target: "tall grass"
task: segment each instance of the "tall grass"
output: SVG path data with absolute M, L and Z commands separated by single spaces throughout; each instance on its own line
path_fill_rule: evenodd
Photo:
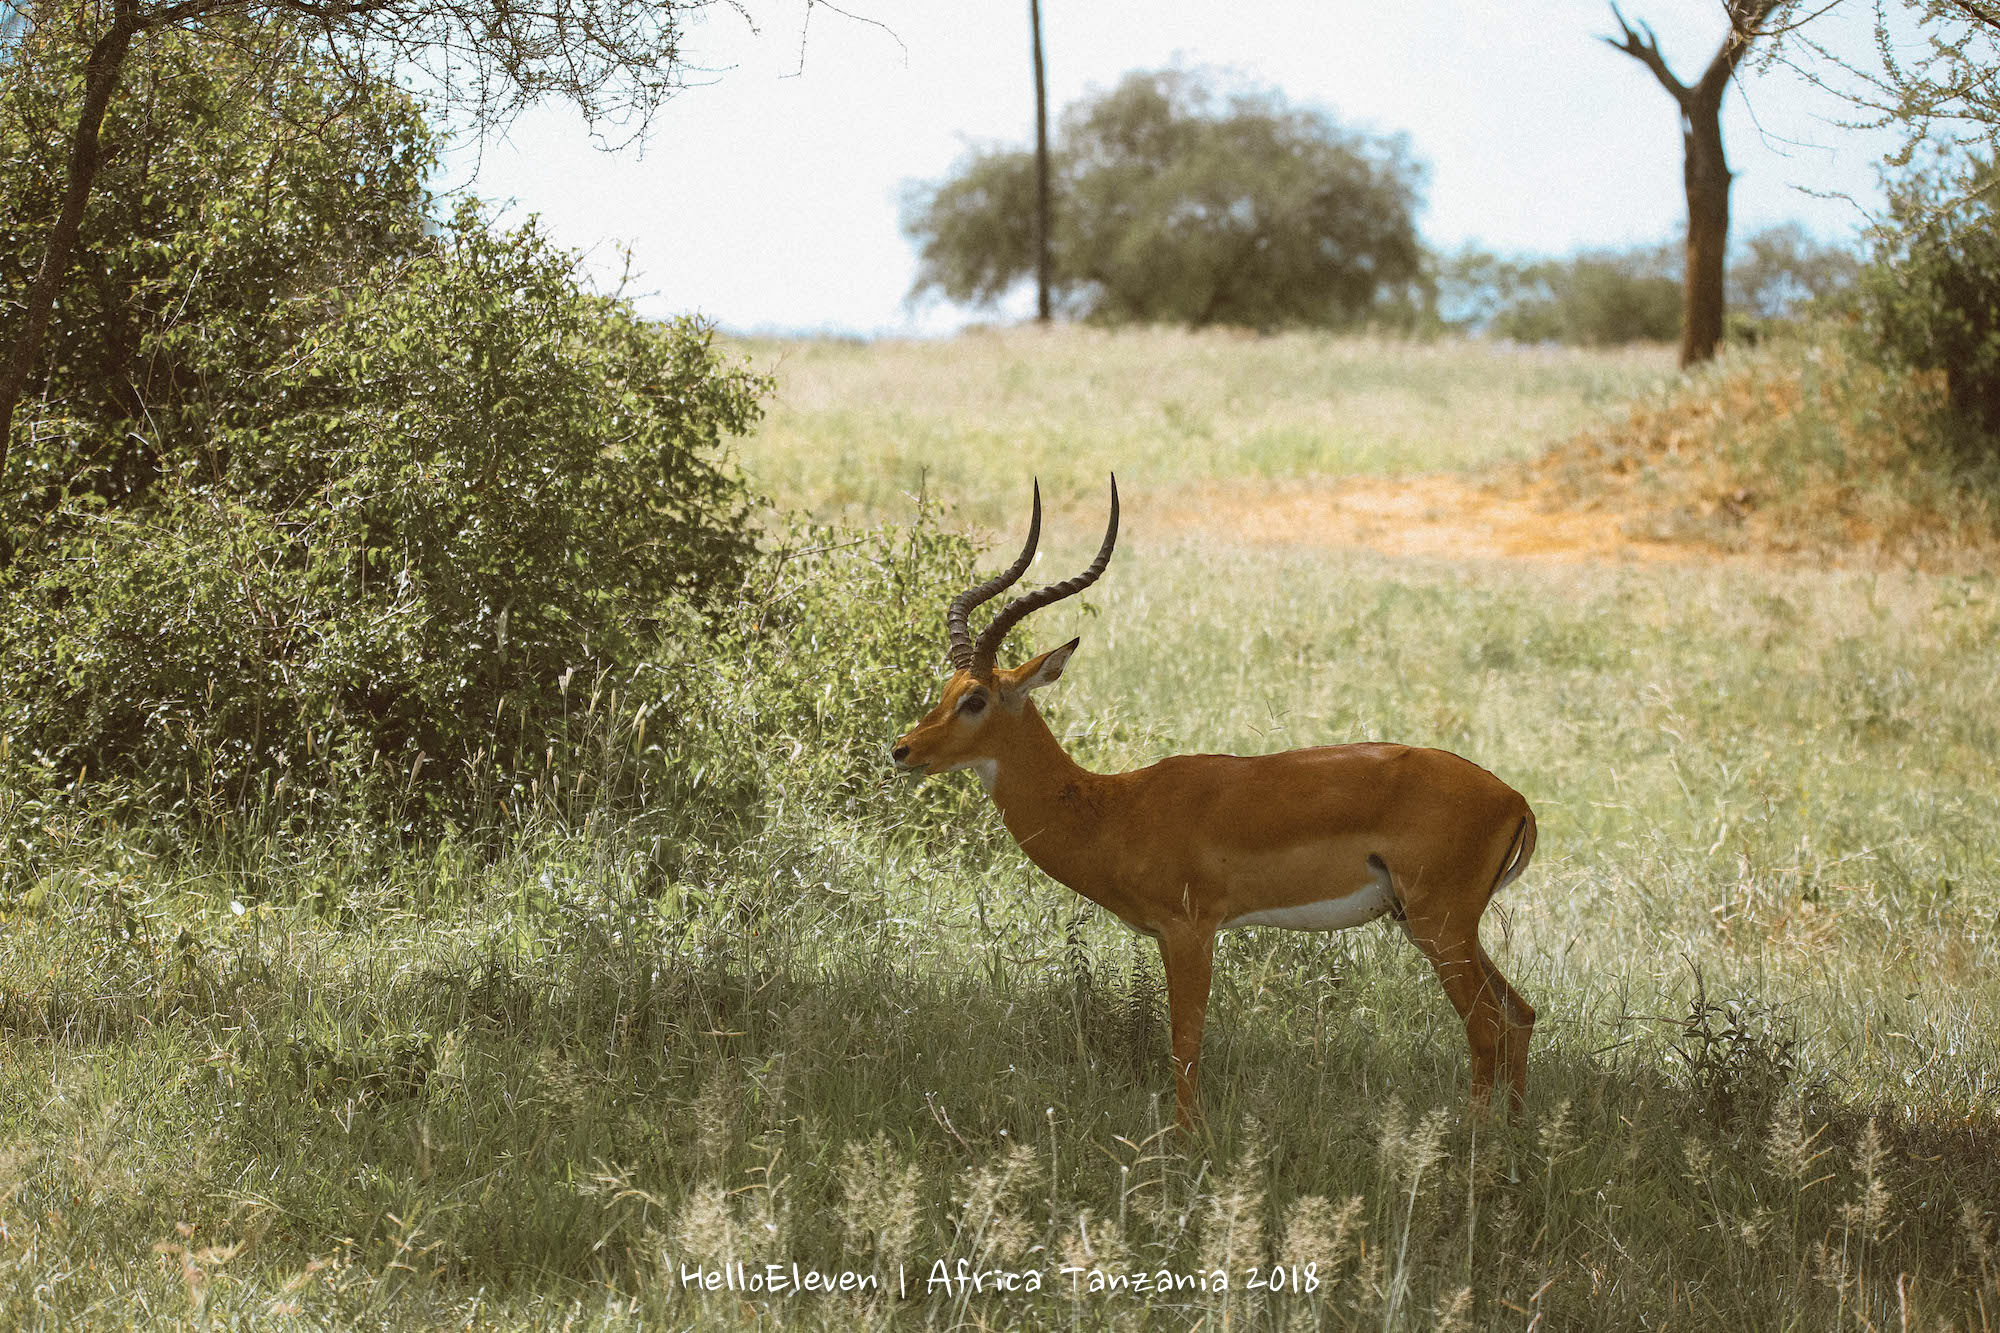
M 733 722 L 679 738 L 682 770 L 756 768 L 752 805 L 726 826 L 595 801 L 637 751 L 607 698 L 580 723 L 575 777 L 491 839 L 304 841 L 247 828 L 173 846 L 128 820 L 0 796 L 0 1322 L 23 1327 L 828 1327 L 1797 1328 L 1984 1328 L 2000 1300 L 1995 1254 L 2000 784 L 1994 782 L 2000 594 L 1991 577 L 1750 565 L 1605 568 L 1410 561 L 1147 530 L 1147 498 L 1184 479 L 1138 472 L 1127 498 L 1133 529 L 1089 603 L 1044 612 L 1037 641 L 1085 640 L 1049 709 L 1081 759 L 1111 769 L 1174 753 L 1389 738 L 1460 749 L 1528 794 L 1542 823 L 1539 858 L 1488 921 L 1488 947 L 1542 1014 L 1520 1123 L 1467 1119 L 1465 1039 L 1433 976 L 1393 928 L 1224 936 L 1208 1030 L 1204 1137 L 1174 1139 L 1160 979 L 1150 948 L 1024 864 L 964 776 L 909 788 L 865 767 L 865 735 L 889 739 L 912 715 L 846 718 L 837 765 L 799 745 L 814 710 L 895 710 L 867 692 L 896 640 L 868 637 L 851 570 L 817 569 L 831 595 L 800 631 L 775 701 L 741 663 L 719 677 Z M 731 1262 L 847 1272 L 870 1290 L 782 1295 L 692 1289 L 685 1275 Z M 1330 348 L 1413 395 L 1445 352 L 1332 342 Z M 1074 468 L 1093 501 L 1124 411 L 1076 408 Z M 1027 370 L 1041 396 L 1081 404 L 1103 367 L 1055 344 Z M 854 348 L 795 350 L 855 367 L 819 391 L 869 404 L 887 373 Z M 1096 513 L 1051 516 L 1054 571 L 1095 543 Z M 907 593 L 880 612 L 914 634 L 938 632 L 943 602 Z M 1107 340 L 1112 367 L 1185 352 L 1178 335 Z M 966 1270 L 1039 1275 L 1040 1292 L 959 1282 Z

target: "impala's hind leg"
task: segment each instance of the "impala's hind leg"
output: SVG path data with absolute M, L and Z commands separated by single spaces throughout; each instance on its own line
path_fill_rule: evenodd
M 1465 1027 L 1471 1063 L 1470 1101 L 1476 1114 L 1487 1109 L 1496 1072 L 1507 1078 L 1511 1108 L 1518 1113 L 1525 1099 L 1527 1050 L 1536 1016 L 1534 1009 L 1514 991 L 1479 943 L 1479 923 L 1494 893 L 1520 875 L 1535 849 L 1535 821 L 1525 807 L 1517 818 L 1495 827 L 1483 847 L 1474 843 L 1459 853 L 1408 874 L 1392 872 L 1406 932 L 1431 963 Z
M 1523 1110 L 1527 1080 L 1527 1054 L 1537 1016 L 1534 1007 L 1518 994 L 1480 946 L 1478 956 L 1487 980 L 1488 989 L 1498 995 L 1505 1026 L 1502 1034 L 1499 1052 L 1500 1073 L 1507 1079 L 1510 1089 L 1510 1110 L 1517 1115 Z
M 1446 993 L 1465 1026 L 1471 1065 L 1470 1103 L 1475 1114 L 1486 1113 L 1497 1068 L 1504 1067 L 1511 1081 L 1516 1077 L 1514 1058 L 1525 1058 L 1525 1038 L 1516 1038 L 1507 1005 L 1511 990 L 1486 958 L 1477 938 L 1477 917 L 1467 922 L 1444 913 L 1422 918 L 1413 910 L 1404 922 L 1411 939 L 1430 961 Z

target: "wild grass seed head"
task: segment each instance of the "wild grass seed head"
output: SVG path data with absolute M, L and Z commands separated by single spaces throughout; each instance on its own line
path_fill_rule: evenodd
M 1892 1198 L 1881 1173 L 1887 1157 L 1887 1149 L 1883 1142 L 1877 1121 L 1871 1116 L 1865 1127 L 1857 1146 L 1853 1161 L 1860 1178 L 1860 1191 L 1855 1201 L 1843 1209 L 1843 1214 L 1869 1243 L 1879 1244 L 1883 1237 Z
M 916 1162 L 900 1162 L 886 1135 L 878 1132 L 867 1145 L 852 1140 L 844 1146 L 838 1175 L 843 1201 L 836 1206 L 850 1255 L 871 1254 L 882 1264 L 898 1264 L 910 1253 L 920 1215 L 921 1168 Z
M 720 1182 L 711 1180 L 696 1187 L 685 1199 L 668 1234 L 673 1242 L 683 1254 L 696 1260 L 718 1262 L 736 1258 L 739 1250 L 740 1228 L 727 1190 Z
M 1264 1178 L 1265 1151 L 1261 1143 L 1253 1139 L 1219 1182 L 1209 1201 L 1199 1261 L 1203 1269 L 1222 1269 L 1233 1274 L 1265 1261 L 1264 1214 L 1267 1199 Z
M 1296 1199 L 1286 1211 L 1277 1256 L 1278 1262 L 1289 1267 L 1317 1264 L 1322 1281 L 1328 1280 L 1347 1263 L 1365 1225 L 1363 1195 L 1351 1196 L 1337 1208 L 1323 1195 L 1311 1194 Z
M 1027 1200 L 1035 1195 L 1043 1179 L 1042 1163 L 1033 1148 L 1023 1143 L 1012 1142 L 998 1160 L 968 1169 L 964 1176 L 958 1223 L 958 1238 L 975 1263 L 991 1259 L 1016 1260 L 1026 1254 L 1036 1234 L 1026 1214 Z
M 1436 1333 L 1460 1333 L 1470 1327 L 1473 1299 L 1473 1290 L 1469 1285 L 1452 1292 L 1441 1293 L 1431 1315 L 1430 1328 Z

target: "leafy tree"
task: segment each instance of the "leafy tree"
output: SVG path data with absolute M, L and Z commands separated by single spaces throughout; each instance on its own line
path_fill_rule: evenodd
M 284 34 L 314 46 L 325 72 L 363 95 L 402 74 L 415 75 L 436 95 L 441 108 L 483 127 L 502 123 L 529 102 L 548 96 L 565 97 L 598 123 L 622 121 L 642 129 L 650 113 L 680 85 L 679 44 L 684 11 L 694 0 L 634 4 L 621 0 L 557 0 L 527 8 L 496 0 L 14 0 L 13 7 L 26 20 L 27 34 L 6 57 L 20 79 L 53 78 L 72 86 L 62 138 L 68 146 L 51 222 L 39 227 L 38 261 L 18 300 L 10 287 L 1 326 L 8 350 L 0 369 L 0 480 L 4 480 L 17 406 L 23 394 L 34 391 L 44 335 L 60 298 L 72 283 L 71 260 L 105 156 L 101 132 L 133 53 L 172 33 L 199 43 L 237 44 L 249 32 Z
M 750 425 L 762 381 L 725 364 L 699 324 L 653 325 L 579 285 L 573 261 L 530 228 L 495 234 L 468 202 L 439 228 L 419 184 L 431 139 L 405 97 L 379 83 L 364 98 L 294 46 L 159 42 L 125 107 L 118 170 L 132 175 L 80 252 L 92 281 L 54 323 L 49 390 L 28 404 L 26 484 L 5 498 L 10 560 L 0 571 L 0 750 L 53 771 L 243 791 L 287 774 L 324 793 L 365 772 L 418 774 L 440 812 L 460 808 L 475 781 L 494 781 L 496 720 L 531 739 L 561 714 L 563 682 L 609 670 L 642 699 L 667 684 L 640 664 L 663 630 L 694 625 L 737 589 L 751 551 L 742 481 L 719 460 L 721 438 Z M 0 163 L 32 183 L 38 151 L 31 118 L 0 121 Z M 0 204 L 17 266 L 31 191 Z M 306 132 L 326 98 L 343 107 L 318 138 Z M 16 106 L 74 91 L 57 79 Z
M 339 291 L 422 249 L 435 144 L 410 99 L 386 83 L 353 87 L 287 32 L 244 28 L 232 44 L 168 31 L 133 58 L 123 99 L 106 115 L 107 140 L 120 148 L 103 167 L 104 192 L 76 236 L 71 283 L 48 326 L 27 429 L 0 491 L 0 563 L 62 501 L 88 495 L 113 506 L 137 503 L 164 476 L 194 459 L 230 453 L 229 436 L 244 412 L 259 411 L 271 370 L 293 357 L 296 342 L 326 317 Z M 28 62 L 0 110 L 0 286 L 19 291 L 41 261 L 37 221 L 56 212 L 65 174 L 59 127 L 73 114 L 76 85 L 57 64 Z
M 1203 74 L 1171 70 L 1128 75 L 1115 89 L 1074 106 L 1064 116 L 1053 155 L 1056 212 L 1052 235 L 1053 287 L 1067 307 L 1094 320 L 1258 326 L 1351 324 L 1407 298 L 1422 279 L 1422 253 L 1413 222 L 1423 174 L 1400 137 L 1375 137 L 1343 130 L 1324 112 L 1291 108 L 1274 92 L 1217 93 Z M 920 267 L 914 295 L 934 291 L 952 300 L 990 306 L 1035 270 L 1035 189 L 1033 153 L 989 148 L 974 153 L 945 181 L 914 189 L 906 206 L 905 229 L 919 245 Z

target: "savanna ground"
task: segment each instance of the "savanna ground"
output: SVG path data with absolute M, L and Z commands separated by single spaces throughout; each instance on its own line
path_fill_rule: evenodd
M 1328 937 L 1257 929 L 1223 937 L 1205 1054 L 1206 1136 L 1175 1142 L 1157 960 L 1118 925 L 1028 868 L 964 774 L 928 786 L 786 787 L 749 839 L 677 842 L 576 789 L 499 839 L 298 841 L 249 826 L 170 856 L 130 832 L 129 816 L 0 809 L 6 919 L 0 956 L 0 1322 L 17 1327 L 618 1327 L 1983 1328 L 1999 1317 L 2000 811 L 2000 588 L 1987 503 L 1934 469 L 1903 468 L 1894 437 L 1920 397 L 1837 358 L 1744 360 L 1677 390 L 1665 351 L 1578 353 L 1292 336 L 1268 337 L 1000 332 L 929 345 L 745 344 L 779 384 L 769 420 L 739 447 L 748 472 L 784 506 L 847 522 L 910 522 L 919 496 L 1000 549 L 1018 540 L 1031 474 L 1051 503 L 1040 575 L 1064 577 L 1095 547 L 1111 468 L 1126 501 L 1119 555 L 1101 585 L 1032 626 L 1044 646 L 1081 633 L 1085 646 L 1045 707 L 1083 760 L 1110 769 L 1189 749 L 1248 752 L 1368 738 L 1436 745 L 1472 756 L 1529 796 L 1541 821 L 1538 859 L 1488 919 L 1488 949 L 1541 1014 L 1519 1123 L 1468 1120 L 1464 1037 L 1429 969 L 1386 923 Z M 887 1289 L 846 1295 L 690 1291 L 683 1272 L 731 1261 L 876 1275 Z M 1038 1293 L 931 1285 L 937 1264 L 1040 1277 Z M 578 727 L 608 754 L 632 738 L 578 685 Z M 813 773 L 778 740 L 714 762 Z M 1092 1291 L 1092 1277 L 1165 1273 L 1180 1289 Z M 867 671 L 829 634 L 805 674 Z M 879 609 L 942 631 L 942 605 L 896 605 Z M 928 700 L 865 723 L 885 744 Z M 881 545 L 885 589 L 917 547 Z

